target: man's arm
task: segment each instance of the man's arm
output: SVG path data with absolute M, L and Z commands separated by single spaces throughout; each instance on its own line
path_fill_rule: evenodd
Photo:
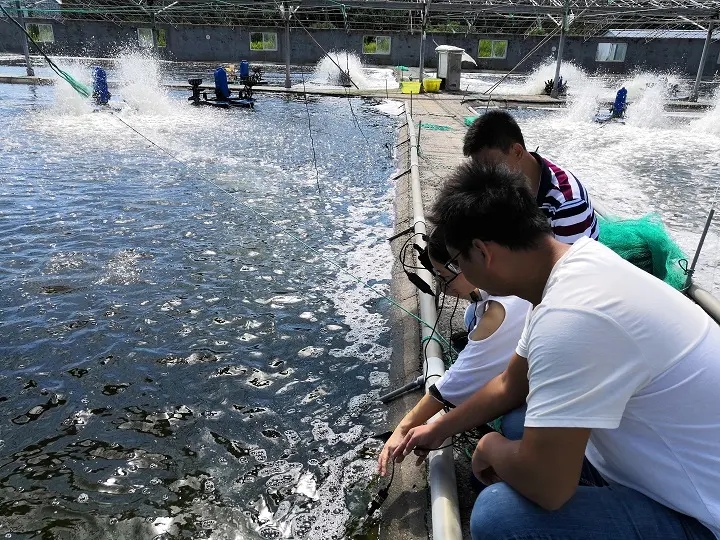
M 410 429 L 393 453 L 391 458 L 400 462 L 406 455 L 415 450 L 422 457 L 418 460 L 419 464 L 428 451 L 439 447 L 446 438 L 488 422 L 518 407 L 524 403 L 528 393 L 528 383 L 527 374 L 528 368 L 527 359 L 514 353 L 505 371 L 493 379 L 477 391 L 464 403 L 431 424 Z
M 385 476 L 387 472 L 387 465 L 393 453 L 410 429 L 423 424 L 443 409 L 443 404 L 429 394 L 425 394 L 415 407 L 408 412 L 398 425 L 384 446 L 378 460 L 378 467 L 381 476 Z
M 575 493 L 581 473 L 585 450 L 591 430 L 586 428 L 534 428 L 526 427 L 521 441 L 511 441 L 496 433 L 488 434 L 481 439 L 476 450 L 481 460 L 494 469 L 497 476 L 517 491 L 546 510 L 556 510 L 563 506 Z
M 557 240 L 567 244 L 572 244 L 582 237 L 589 237 L 595 239 L 598 237 L 598 228 L 597 219 L 593 209 L 587 200 L 581 199 L 575 199 L 563 203 L 555 212 L 552 218 L 551 224 L 554 236 Z

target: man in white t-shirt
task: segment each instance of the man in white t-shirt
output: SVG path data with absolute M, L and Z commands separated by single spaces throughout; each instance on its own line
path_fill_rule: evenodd
M 450 437 L 528 402 L 523 439 L 513 442 L 494 432 L 482 438 L 475 452 L 474 468 L 484 482 L 492 485 L 477 498 L 471 521 L 472 538 L 543 539 L 720 539 L 720 328 L 702 310 L 681 293 L 629 263 L 599 243 L 584 238 L 569 246 L 556 241 L 521 176 L 504 168 L 465 164 L 458 168 L 443 187 L 434 205 L 433 220 L 444 225 L 451 260 L 472 284 L 496 295 L 516 295 L 534 304 L 525 331 L 506 370 L 437 422 L 410 430 L 392 457 L 398 460 L 413 451 L 421 457 Z M 602 487 L 578 486 L 585 450 L 589 460 L 608 483 Z

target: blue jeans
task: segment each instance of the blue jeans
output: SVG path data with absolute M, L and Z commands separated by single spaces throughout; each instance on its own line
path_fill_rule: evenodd
M 544 510 L 515 491 L 505 483 L 499 483 L 488 487 L 479 494 L 473 509 L 470 523 L 472 540 L 631 540 L 715 540 L 714 534 L 695 519 L 674 511 L 627 487 L 616 485 L 601 487 L 579 486 L 575 494 L 561 509 L 552 512 Z
M 510 440 L 520 440 L 523 436 L 525 415 L 527 410 L 527 405 L 523 405 L 502 416 L 500 427 L 504 436 Z M 580 485 L 591 486 L 606 486 L 608 485 L 595 468 L 591 465 L 589 461 L 585 458 L 583 462 L 580 481 Z M 478 481 L 473 483 L 479 491 L 481 491 L 486 487 Z
M 503 435 L 510 440 L 520 440 L 522 437 L 524 426 L 525 415 L 527 410 L 527 405 L 523 405 L 509 412 L 503 416 L 500 423 L 500 427 Z
M 574 496 L 559 510 L 552 512 L 544 510 L 515 491 L 504 482 L 482 488 L 475 503 L 471 518 L 471 532 L 473 540 L 603 540 L 609 538 L 615 540 L 715 540 L 715 535 L 695 519 L 674 511 L 631 489 L 620 485 L 609 485 L 585 458 L 581 474 L 580 483 Z M 505 437 L 511 440 L 522 439 L 526 406 L 521 406 L 502 417 L 501 428 Z

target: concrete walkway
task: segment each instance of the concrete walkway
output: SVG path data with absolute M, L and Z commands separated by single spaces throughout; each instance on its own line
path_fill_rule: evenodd
M 464 99 L 469 100 L 493 107 L 565 107 L 565 98 L 556 99 L 545 95 L 513 95 L 494 94 L 490 95 L 476 94 L 469 94 L 465 95 L 440 93 L 432 94 L 413 95 L 413 102 L 421 102 L 427 99 L 434 102 L 459 102 Z M 288 89 L 283 87 L 266 85 L 258 85 L 253 88 L 255 93 L 326 96 L 386 98 L 400 100 L 410 100 L 409 94 L 402 94 L 399 89 L 382 89 L 334 88 L 313 88 L 309 87 L 305 89 L 296 86 Z M 0 75 L 0 84 L 49 85 L 55 84 L 56 78 L 33 76 L 14 76 Z M 714 104 L 706 101 L 696 102 L 673 100 L 666 100 L 664 109 L 668 111 L 706 110 Z M 165 88 L 191 91 L 188 83 L 162 83 Z M 229 89 L 233 92 L 243 89 L 242 85 L 230 84 Z M 215 87 L 211 84 L 203 84 L 199 88 L 210 91 Z
M 420 129 L 420 177 L 425 211 L 429 209 L 446 174 L 462 160 L 462 139 L 466 130 L 464 117 L 472 114 L 467 105 L 461 103 L 462 96 L 428 94 L 412 98 L 413 121 Z M 426 478 L 426 466 L 416 467 L 410 458 L 401 465 L 397 465 L 389 500 L 384 505 L 379 537 L 383 540 L 413 540 L 429 538 L 431 527 L 429 512 L 429 491 Z M 415 378 L 422 369 L 422 360 L 420 346 L 420 329 L 417 322 L 398 310 L 392 310 L 391 325 L 393 332 L 393 355 L 391 369 L 391 387 L 395 388 Z M 475 498 L 468 485 L 470 472 L 469 461 L 462 452 L 455 450 L 455 459 L 459 490 L 460 507 L 464 538 L 469 538 L 469 514 Z M 395 232 L 399 233 L 412 225 L 412 210 L 409 174 L 398 177 L 395 183 Z M 408 280 L 396 258 L 393 268 L 392 295 L 405 309 L 418 314 L 417 290 Z M 388 414 L 388 429 L 393 429 L 406 412 L 415 405 L 422 396 L 421 392 L 415 392 L 390 404 Z M 450 328 L 461 329 L 465 303 L 460 302 L 451 326 L 450 315 L 454 302 L 448 305 L 440 317 L 439 329 L 443 335 L 449 335 Z M 409 155 L 407 125 L 398 134 L 398 168 L 401 172 L 409 167 Z M 397 256 L 404 238 L 393 242 L 393 253 Z M 402 95 L 408 110 L 410 110 L 409 95 Z

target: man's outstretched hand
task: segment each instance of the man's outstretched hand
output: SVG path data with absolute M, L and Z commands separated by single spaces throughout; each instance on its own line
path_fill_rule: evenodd
M 429 452 L 440 448 L 446 437 L 441 433 L 436 424 L 429 424 L 410 429 L 398 446 L 395 449 L 391 457 L 395 462 L 402 462 L 406 456 L 413 452 L 418 458 L 415 465 L 420 465 L 425 459 Z

